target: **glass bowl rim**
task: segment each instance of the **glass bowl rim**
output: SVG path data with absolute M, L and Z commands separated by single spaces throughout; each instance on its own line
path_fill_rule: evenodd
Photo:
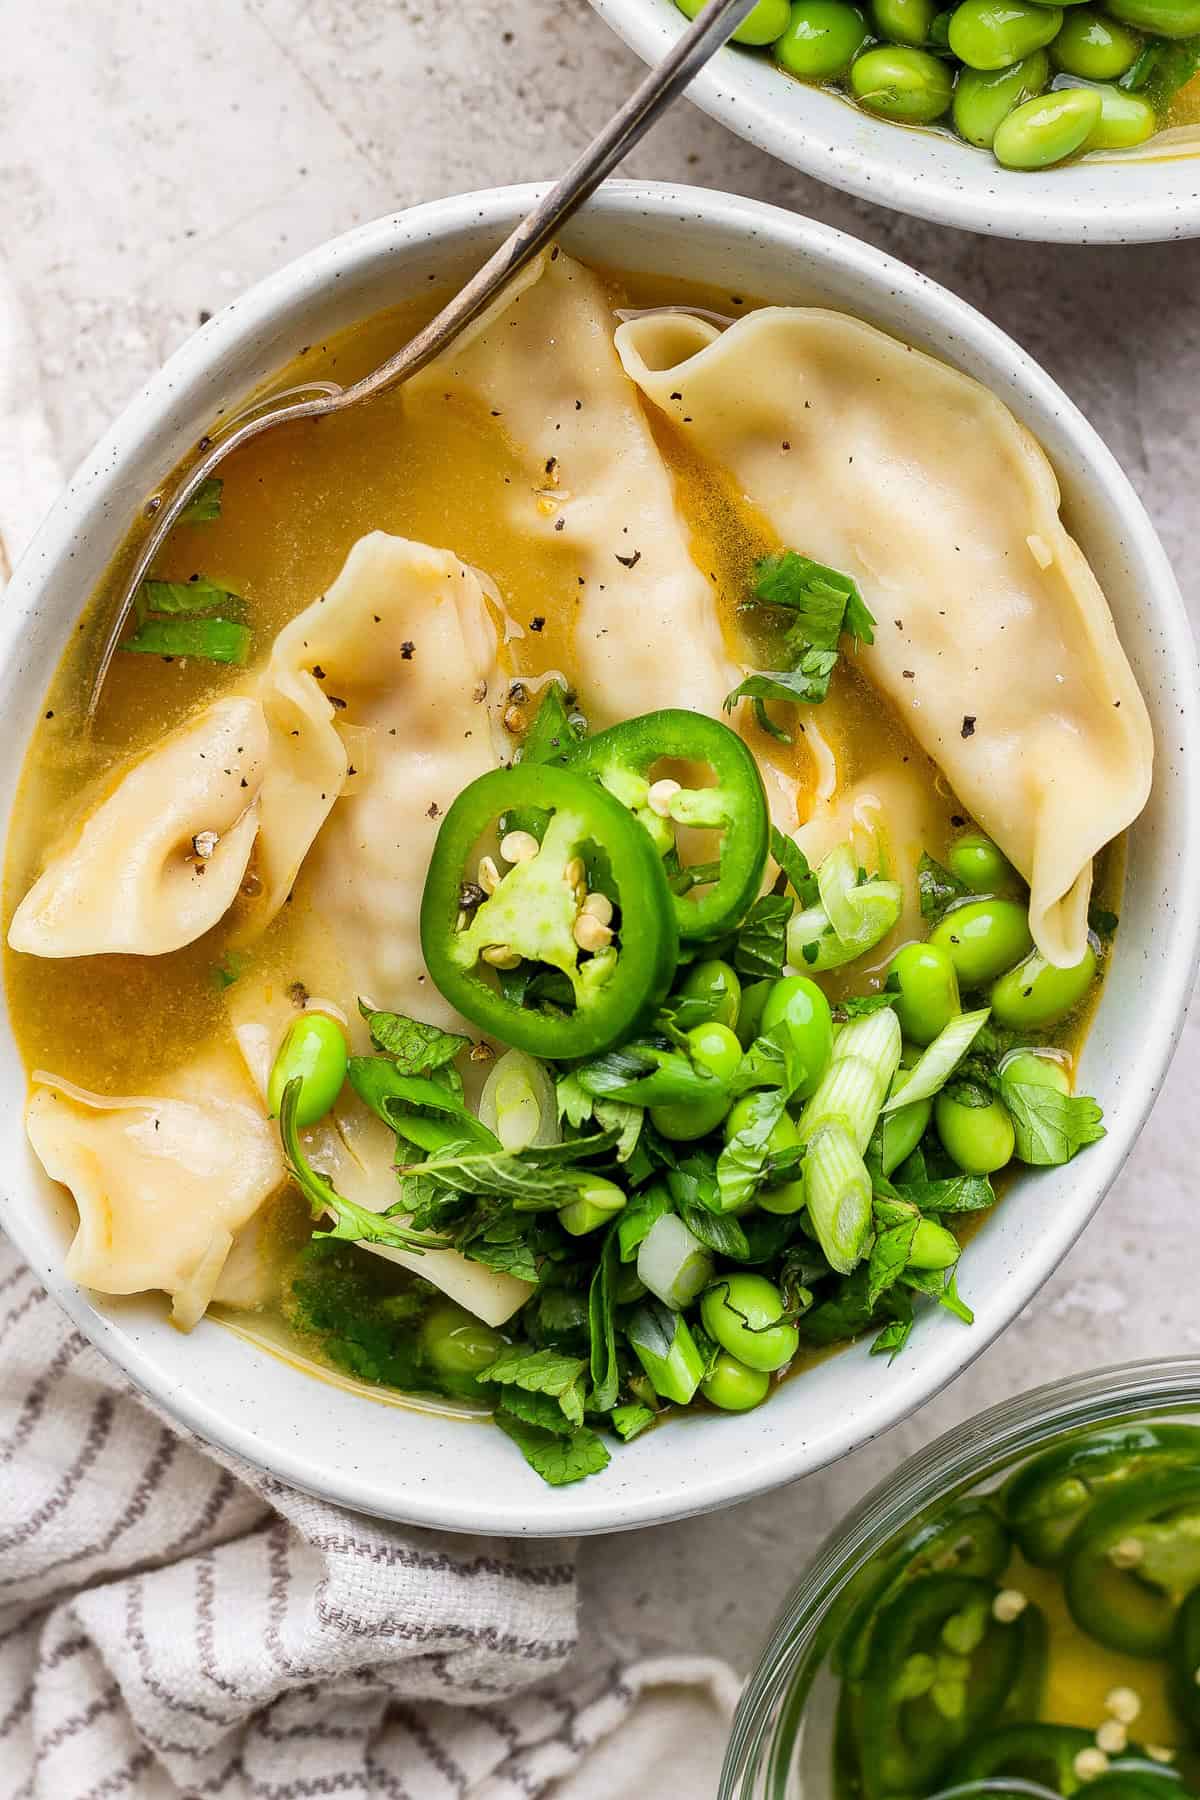
M 811 1646 L 817 1630 L 849 1580 L 898 1528 L 954 1486 L 1008 1458 L 1031 1451 L 1062 1434 L 1123 1418 L 1200 1408 L 1200 1353 L 1114 1364 L 1044 1384 L 997 1403 L 974 1418 L 951 1427 L 880 1480 L 816 1549 L 791 1588 L 745 1686 L 734 1718 L 721 1773 L 718 1800 L 749 1800 L 768 1790 L 744 1785 L 762 1772 L 766 1757 L 773 1763 L 778 1709 L 787 1696 L 790 1672 Z

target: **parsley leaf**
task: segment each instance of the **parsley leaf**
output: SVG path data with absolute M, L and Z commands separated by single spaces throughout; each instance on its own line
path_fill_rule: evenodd
M 774 978 L 781 975 L 786 959 L 786 930 L 794 909 L 792 897 L 767 894 L 756 900 L 743 922 L 735 943 L 733 962 L 739 973 L 754 978 Z
M 470 1041 L 465 1035 L 447 1032 L 425 1022 L 390 1012 L 374 1010 L 360 998 L 359 1009 L 376 1048 L 392 1057 L 400 1073 L 411 1075 L 427 1074 L 451 1062 Z
M 551 1486 L 564 1486 L 581 1480 L 606 1468 L 610 1460 L 609 1451 L 596 1433 L 587 1427 L 578 1428 L 568 1437 L 563 1437 L 517 1418 L 502 1410 L 495 1414 L 495 1422 L 516 1444 L 531 1467 Z
M 1056 1088 L 1009 1079 L 1002 1069 L 1000 1077 L 1000 1095 L 1012 1118 L 1016 1137 L 1016 1155 L 1023 1162 L 1037 1166 L 1056 1166 L 1067 1162 L 1083 1147 L 1105 1136 L 1100 1105 L 1088 1096 L 1063 1094 Z

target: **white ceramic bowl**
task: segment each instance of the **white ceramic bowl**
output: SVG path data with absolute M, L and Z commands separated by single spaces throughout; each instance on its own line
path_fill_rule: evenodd
M 947 225 L 1011 238 L 1070 243 L 1138 243 L 1200 236 L 1200 128 L 1187 154 L 1151 155 L 1149 149 L 1089 157 L 1037 175 L 1003 170 L 990 155 L 945 132 L 902 126 L 874 118 L 832 92 L 800 83 L 777 69 L 768 57 L 732 46 L 719 52 L 687 89 L 689 99 L 751 143 L 812 176 L 869 201 Z M 594 7 L 631 48 L 649 62 L 657 62 L 688 24 L 672 0 L 591 0 Z
M 860 1345 L 804 1374 L 751 1415 L 684 1419 L 617 1451 L 606 1474 L 567 1490 L 546 1489 L 493 1427 L 377 1405 L 317 1382 L 208 1321 L 185 1339 L 152 1301 L 99 1305 L 61 1273 L 72 1207 L 40 1174 L 21 1130 L 25 1077 L 6 1021 L 0 1021 L 0 1167 L 4 1172 L 3 1222 L 69 1315 L 143 1390 L 198 1434 L 302 1487 L 365 1512 L 458 1531 L 545 1535 L 641 1526 L 732 1503 L 811 1472 L 899 1420 L 959 1372 L 1031 1298 L 1085 1225 L 1128 1154 L 1162 1077 L 1181 1023 L 1200 931 L 1200 838 L 1186 826 L 1200 804 L 1200 706 L 1192 641 L 1177 588 L 1156 536 L 1131 486 L 1081 414 L 1017 345 L 953 295 L 856 240 L 744 199 L 659 185 L 614 184 L 595 199 L 565 237 L 572 251 L 610 264 L 709 282 L 774 301 L 816 302 L 853 311 L 987 382 L 1037 434 L 1057 465 L 1072 526 L 1102 579 L 1154 719 L 1159 753 L 1152 802 L 1135 830 L 1118 952 L 1084 1059 L 1083 1081 L 1104 1103 L 1109 1135 L 1068 1168 L 1023 1178 L 971 1243 L 964 1282 L 978 1316 L 971 1330 L 942 1314 L 924 1319 L 907 1354 L 892 1367 Z M 0 701 L 6 726 L 0 776 L 5 815 L 44 689 L 81 607 L 137 507 L 222 406 L 237 400 L 308 340 L 474 266 L 532 203 L 532 187 L 450 198 L 364 227 L 304 257 L 227 308 L 185 345 L 131 406 L 70 484 L 22 564 L 0 608 Z

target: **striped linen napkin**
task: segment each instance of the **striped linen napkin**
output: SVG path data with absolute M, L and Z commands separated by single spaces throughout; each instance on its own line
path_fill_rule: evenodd
M 0 1800 L 305 1800 L 322 1795 L 371 1800 L 598 1800 L 669 1791 L 683 1800 L 711 1800 L 737 1683 L 723 1663 L 685 1656 L 621 1663 L 580 1654 L 573 1542 L 465 1538 L 395 1527 L 325 1505 L 210 1449 L 157 1415 L 64 1317 L 10 1243 L 0 1235 Z M 59 475 L 38 393 L 37 364 L 16 304 L 0 273 L 0 584 L 57 490 Z

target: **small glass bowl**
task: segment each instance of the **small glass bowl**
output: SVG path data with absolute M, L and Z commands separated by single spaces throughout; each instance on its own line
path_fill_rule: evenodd
M 988 1410 L 975 1421 L 945 1434 L 876 1488 L 824 1544 L 797 1581 L 781 1611 L 735 1714 L 717 1800 L 816 1800 L 831 1800 L 832 1734 L 836 1683 L 826 1659 L 843 1621 L 838 1601 L 856 1574 L 925 1508 L 969 1493 L 1067 1432 L 1153 1417 L 1194 1420 L 1200 1416 L 1200 1355 L 1114 1366 L 1037 1389 Z

